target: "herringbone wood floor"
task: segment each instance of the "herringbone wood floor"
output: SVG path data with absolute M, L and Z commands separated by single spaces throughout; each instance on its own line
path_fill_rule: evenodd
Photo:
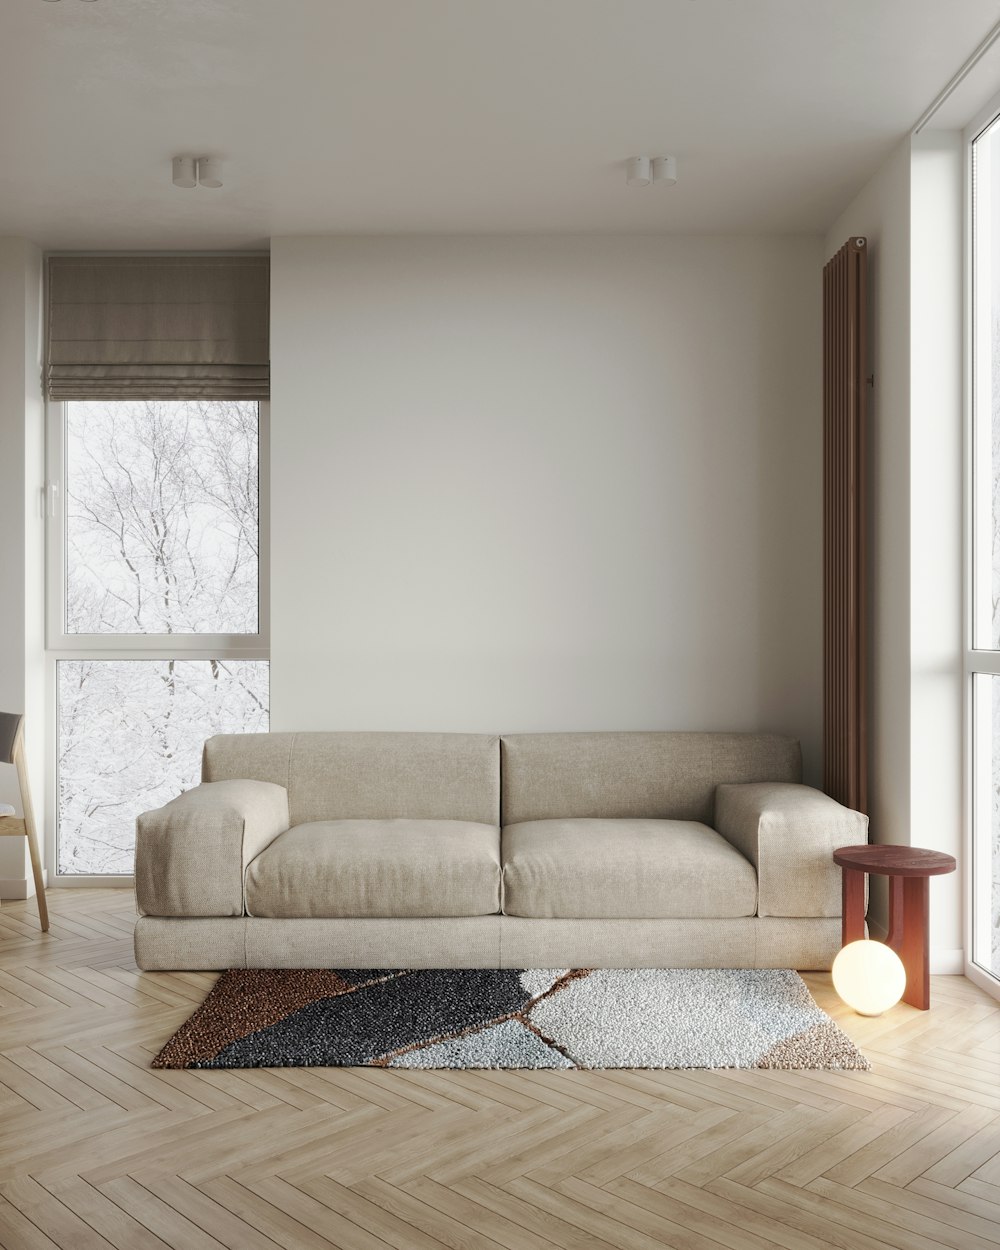
M 807 977 L 814 994 L 874 1060 L 872 1073 L 792 1072 L 411 1072 L 333 1069 L 206 1072 L 151 1071 L 150 1057 L 208 991 L 212 974 L 139 974 L 131 957 L 132 895 L 124 890 L 51 890 L 52 932 L 40 935 L 32 903 L 5 904 L 0 912 L 0 1242 L 6 1250 L 117 1248 L 131 1250 L 354 1248 L 530 1250 L 765 1249 L 919 1250 L 996 1248 L 1000 1240 L 1000 1006 L 962 978 L 936 978 L 931 1013 L 900 1007 L 881 1020 L 866 1021 L 841 1010 L 824 974 Z

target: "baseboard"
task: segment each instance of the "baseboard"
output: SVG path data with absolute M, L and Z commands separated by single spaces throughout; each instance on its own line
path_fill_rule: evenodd
M 965 965 L 965 958 L 963 949 L 950 949 L 932 948 L 929 953 L 930 961 L 930 971 L 932 975 L 964 975 Z M 876 940 L 885 941 L 887 934 L 887 929 L 870 915 L 867 918 L 869 937 Z
M 939 949 L 932 948 L 930 952 L 930 972 L 934 975 L 964 975 L 965 969 L 965 955 L 962 949 Z
M 29 876 L 22 878 L 0 878 L 0 901 L 22 901 L 33 897 L 35 893 L 33 877 Z M 43 871 L 43 880 L 48 887 L 47 872 Z

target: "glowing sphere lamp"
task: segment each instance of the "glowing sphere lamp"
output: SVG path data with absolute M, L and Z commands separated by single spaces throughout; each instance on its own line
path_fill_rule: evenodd
M 860 1015 L 872 1017 L 880 1015 L 899 1003 L 906 986 L 906 970 L 897 953 L 884 943 L 868 939 L 863 939 L 850 943 L 841 949 L 832 964 L 832 976 L 834 987 L 841 999 Z

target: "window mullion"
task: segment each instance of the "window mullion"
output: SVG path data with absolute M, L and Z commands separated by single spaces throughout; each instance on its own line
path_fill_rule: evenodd
M 1000 675 L 1000 651 L 984 650 L 971 650 L 967 656 L 966 669 L 967 673 L 972 674 L 980 673 L 990 675 Z
M 181 658 L 198 659 L 251 659 L 268 660 L 269 654 L 268 647 L 255 636 L 211 635 L 81 635 L 63 634 L 48 650 L 57 658 L 78 658 L 161 659 Z

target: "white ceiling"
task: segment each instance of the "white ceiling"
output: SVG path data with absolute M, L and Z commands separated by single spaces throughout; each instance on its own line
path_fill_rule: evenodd
M 1000 0 L 94 0 L 0 0 L 0 234 L 20 234 L 52 248 L 172 248 L 257 247 L 274 235 L 344 232 L 696 231 L 812 232 L 825 228 L 1000 17 Z M 225 187 L 179 191 L 170 184 L 170 157 L 180 152 L 223 156 Z M 675 188 L 625 188 L 624 159 L 634 153 L 677 155 L 681 179 Z

